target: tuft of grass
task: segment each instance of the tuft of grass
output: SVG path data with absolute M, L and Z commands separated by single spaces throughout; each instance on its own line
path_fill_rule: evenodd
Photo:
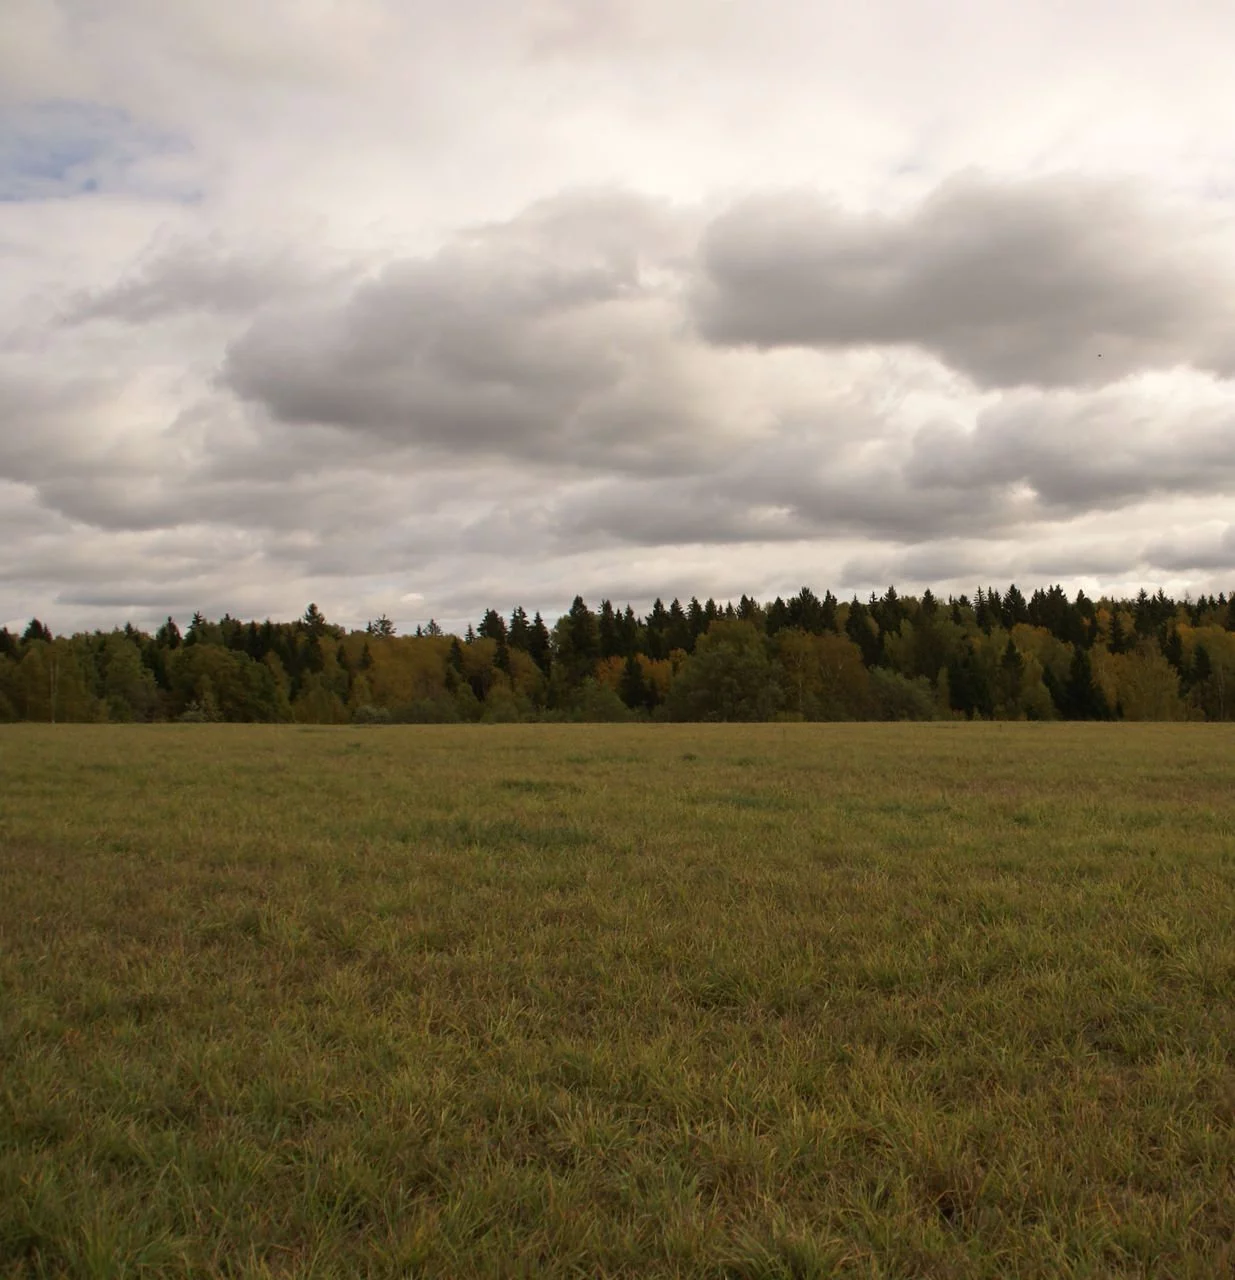
M 1224 725 L 398 726 L 358 738 L 354 729 L 253 726 L 2 726 L 0 747 L 0 1276 L 461 1275 L 789 1277 L 1218 1276 L 1235 1272 L 1235 736 Z

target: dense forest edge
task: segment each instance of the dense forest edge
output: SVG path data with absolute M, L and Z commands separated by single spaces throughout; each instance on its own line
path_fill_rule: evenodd
M 384 615 L 353 631 L 331 624 L 314 603 L 293 622 L 193 619 L 183 632 L 171 617 L 152 635 L 135 628 L 57 636 L 37 618 L 18 636 L 0 627 L 0 721 L 79 722 L 289 722 L 340 724 L 664 720 L 680 721 L 1014 719 L 1230 721 L 1235 715 L 1235 594 L 1179 601 L 1143 590 L 1132 600 L 1069 598 L 1059 585 L 1024 595 L 1015 585 L 947 599 L 886 594 L 848 602 L 804 588 L 789 600 L 654 604 L 645 617 L 606 601 L 595 611 L 580 597 L 552 627 L 517 606 L 508 619 L 491 609 L 462 636 L 447 634 L 434 622 L 402 636 Z

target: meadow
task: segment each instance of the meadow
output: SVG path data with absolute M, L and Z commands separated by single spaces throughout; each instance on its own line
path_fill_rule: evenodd
M 151 1276 L 1211 1277 L 1235 1274 L 1235 733 L 1228 725 L 947 724 L 319 728 L 310 726 L 0 726 L 0 1276 Z

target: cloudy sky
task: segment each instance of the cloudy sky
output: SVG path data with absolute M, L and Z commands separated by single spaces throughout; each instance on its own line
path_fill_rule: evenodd
M 2 0 L 0 36 L 0 624 L 41 616 L 59 631 L 192 614 L 293 617 L 312 599 L 335 621 L 460 622 L 489 605 L 561 612 L 576 591 L 645 607 L 655 595 L 882 590 L 1062 582 L 1074 591 L 1229 591 L 1235 584 L 1235 13 L 1229 0 L 671 0 Z

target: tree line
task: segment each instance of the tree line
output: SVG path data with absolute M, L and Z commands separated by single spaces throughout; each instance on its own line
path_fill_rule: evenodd
M 344 723 L 655 719 L 685 721 L 969 719 L 1224 720 L 1235 718 L 1235 593 L 1179 601 L 1142 590 L 1134 599 L 1072 599 L 1057 585 L 1025 595 L 1014 585 L 941 600 L 928 589 L 919 597 L 887 593 L 846 601 L 804 588 L 790 599 L 655 603 L 644 616 L 605 600 L 594 610 L 580 596 L 553 625 L 517 606 L 508 617 L 491 608 L 459 637 L 432 622 L 402 636 L 386 616 L 351 631 L 329 622 L 315 603 L 291 623 L 193 616 L 184 632 L 170 616 L 152 635 L 135 627 L 58 636 L 36 617 L 19 636 L 0 627 L 0 721 L 195 721 Z

